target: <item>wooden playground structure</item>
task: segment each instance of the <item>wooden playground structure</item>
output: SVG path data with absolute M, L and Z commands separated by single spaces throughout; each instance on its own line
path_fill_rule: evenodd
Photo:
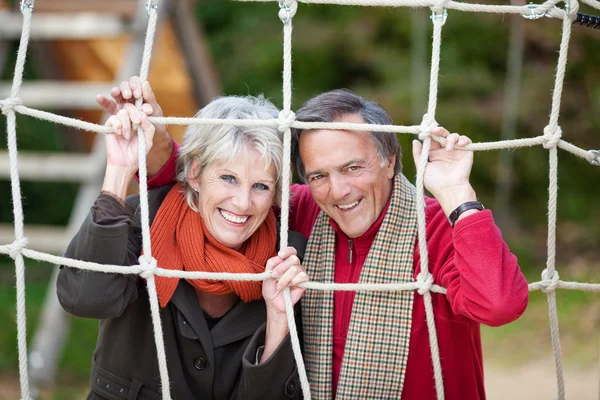
M 106 119 L 95 100 L 97 94 L 108 95 L 110 88 L 138 73 L 145 33 L 146 11 L 145 0 L 38 0 L 32 26 L 30 58 L 40 79 L 23 83 L 21 96 L 24 105 L 37 108 L 50 109 L 60 114 L 98 123 Z M 220 92 L 219 81 L 202 29 L 197 20 L 193 0 L 164 1 L 160 2 L 161 16 L 149 79 L 165 114 L 171 116 L 191 116 Z M 62 154 L 26 152 L 19 153 L 19 171 L 21 179 L 33 181 L 68 181 L 82 184 L 67 227 L 25 226 L 31 245 L 49 253 L 62 254 L 68 242 L 87 214 L 101 187 L 105 162 L 103 138 L 94 134 L 75 132 L 70 128 L 59 128 L 66 137 L 72 152 Z M 42 314 L 30 348 L 30 378 L 34 387 L 48 386 L 53 383 L 69 323 L 56 298 L 55 273 L 50 281 Z M 7 68 L 7 55 L 15 49 L 21 34 L 22 18 L 18 6 L 7 0 L 0 0 L 0 69 Z M 0 179 L 7 179 L 10 175 L 7 151 L 0 151 Z M 13 225 L 0 223 L 0 242 L 9 242 L 13 234 Z M 168 132 L 177 140 L 181 140 L 186 127 L 172 125 Z M 11 82 L 0 81 L 0 97 L 4 98 L 10 95 Z

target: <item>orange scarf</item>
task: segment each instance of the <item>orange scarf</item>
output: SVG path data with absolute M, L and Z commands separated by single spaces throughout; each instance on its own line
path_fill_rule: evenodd
M 157 261 L 158 266 L 165 269 L 192 271 L 241 273 L 264 273 L 266 261 L 276 254 L 275 249 L 277 237 L 275 217 L 271 209 L 264 222 L 238 251 L 229 248 L 217 241 L 208 231 L 200 214 L 190 209 L 183 193 L 184 188 L 176 183 L 168 193 L 161 205 L 151 227 L 152 252 Z M 187 280 L 191 285 L 207 293 L 224 294 L 235 292 L 245 303 L 262 298 L 262 282 L 250 281 L 223 281 Z M 179 278 L 155 276 L 156 286 L 161 307 L 165 307 L 171 298 L 179 282 Z

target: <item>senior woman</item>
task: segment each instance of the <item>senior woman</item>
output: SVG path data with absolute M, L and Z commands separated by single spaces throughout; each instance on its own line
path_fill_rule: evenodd
M 279 173 L 282 167 L 282 136 L 275 128 L 245 128 L 197 125 L 187 128 L 177 162 L 177 183 L 149 192 L 152 253 L 161 268 L 191 271 L 257 273 L 273 269 L 272 278 L 262 282 L 216 281 L 155 277 L 172 395 L 173 399 L 267 399 L 300 398 L 299 384 L 289 337 L 282 295 L 283 288 L 290 286 L 294 304 L 304 292 L 297 284 L 308 280 L 293 246 L 276 252 L 277 224 L 272 208 L 280 193 Z M 100 319 L 100 329 L 92 366 L 91 389 L 87 399 L 160 399 L 160 378 L 146 283 L 137 275 L 107 274 L 62 267 L 57 285 L 59 300 L 66 311 L 76 316 Z M 106 264 L 136 265 L 142 249 L 139 197 L 131 196 L 125 200 L 127 186 L 137 169 L 137 135 L 133 134 L 131 124 L 138 124 L 145 133 L 149 149 L 156 129 L 146 117 L 156 111 L 146 102 L 140 112 L 131 104 L 125 104 L 107 122 L 118 134 L 106 135 L 107 163 L 103 189 L 86 220 L 68 247 L 67 257 Z M 213 101 L 196 115 L 203 118 L 269 119 L 277 116 L 277 109 L 262 97 L 223 97 Z M 303 252 L 304 241 L 300 241 L 298 252 Z M 152 92 L 146 83 L 143 90 Z

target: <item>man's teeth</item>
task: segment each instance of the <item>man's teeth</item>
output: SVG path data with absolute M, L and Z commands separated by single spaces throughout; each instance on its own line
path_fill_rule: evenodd
M 228 221 L 240 224 L 245 222 L 248 220 L 249 216 L 238 216 L 228 212 L 224 210 L 219 210 L 222 216 Z
M 345 205 L 338 205 L 339 208 L 343 210 L 348 210 L 356 206 L 359 202 L 360 201 L 355 201 L 355 202 Z

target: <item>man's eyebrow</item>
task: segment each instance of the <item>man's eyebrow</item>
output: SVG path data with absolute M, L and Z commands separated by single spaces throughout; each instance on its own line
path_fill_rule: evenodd
M 366 162 L 362 159 L 353 159 L 337 167 L 336 169 L 342 169 L 346 168 L 351 165 L 359 164 L 363 164 Z M 306 172 L 306 176 L 316 175 L 319 174 L 323 174 L 325 171 L 321 169 L 317 169 L 317 170 L 308 171 Z

